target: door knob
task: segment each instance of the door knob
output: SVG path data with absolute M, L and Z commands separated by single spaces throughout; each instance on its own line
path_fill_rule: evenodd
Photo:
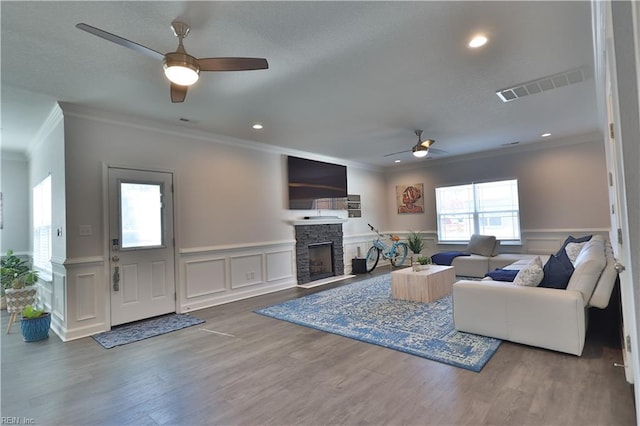
M 614 266 L 614 270 L 615 269 L 617 273 L 621 273 L 626 270 L 626 267 L 622 264 L 618 262 L 616 262 Z

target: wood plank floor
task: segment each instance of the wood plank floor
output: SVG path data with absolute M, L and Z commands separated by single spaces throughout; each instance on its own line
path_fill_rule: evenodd
M 451 425 L 636 425 L 632 390 L 621 368 L 612 367 L 614 362 L 622 362 L 620 349 L 612 347 L 599 337 L 590 335 L 582 358 L 505 342 L 479 374 L 403 353 L 254 314 L 255 309 L 368 277 L 364 276 L 309 290 L 293 289 L 193 312 L 207 323 L 107 351 L 90 338 L 63 343 L 53 334 L 44 342 L 24 343 L 18 327 L 1 337 L 2 373 L 1 415 L 28 419 L 42 425 L 308 425 L 333 424 Z M 8 316 L 4 310 L 2 326 L 5 330 Z

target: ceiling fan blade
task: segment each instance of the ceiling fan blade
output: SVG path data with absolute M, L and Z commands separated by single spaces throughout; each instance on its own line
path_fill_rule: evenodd
M 448 152 L 444 150 L 436 148 L 429 147 L 429 153 L 432 154 L 439 155 L 448 154 Z
M 185 99 L 187 94 L 188 86 L 182 86 L 172 83 L 171 86 L 170 90 L 171 100 L 173 103 L 180 103 L 184 102 Z
M 78 23 L 76 26 L 77 28 L 119 45 L 136 51 L 158 60 L 164 60 L 165 55 L 152 49 L 121 37 L 84 23 Z
M 397 152 L 384 155 L 384 157 L 388 157 L 404 153 L 410 152 L 412 150 L 403 150 L 405 151 L 401 151 Z
M 268 63 L 266 59 L 262 58 L 221 57 L 222 58 L 203 58 L 197 60 L 201 71 L 232 71 L 253 70 L 268 69 Z

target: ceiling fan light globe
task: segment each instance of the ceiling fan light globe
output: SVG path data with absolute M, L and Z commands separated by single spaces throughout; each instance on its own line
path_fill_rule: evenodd
M 199 78 L 199 67 L 195 59 L 189 55 L 178 52 L 166 54 L 163 62 L 164 72 L 166 76 L 172 83 L 183 86 L 189 86 L 194 84 Z
M 420 144 L 418 144 L 412 148 L 413 155 L 418 158 L 422 158 L 427 156 L 428 154 L 428 148 Z

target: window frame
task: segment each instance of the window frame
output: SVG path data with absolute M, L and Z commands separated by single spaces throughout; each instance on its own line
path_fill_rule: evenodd
M 517 178 L 490 181 L 476 182 L 464 184 L 435 187 L 436 217 L 437 233 L 439 243 L 451 244 L 462 243 L 467 243 L 473 234 L 491 234 L 482 231 L 481 221 L 488 220 L 498 215 L 503 221 L 505 217 L 511 216 L 514 229 L 512 235 L 507 238 L 496 236 L 501 242 L 509 244 L 520 244 L 522 236 L 520 221 L 519 190 Z M 488 184 L 509 184 L 514 192 L 511 198 L 512 208 L 515 204 L 515 209 L 511 208 L 499 209 L 484 209 L 480 210 L 480 205 L 486 203 L 487 197 L 480 199 L 479 189 Z M 463 190 L 466 187 L 471 187 L 471 199 L 464 200 L 463 205 L 467 207 L 457 210 L 449 211 L 440 204 L 445 194 L 447 189 L 456 189 Z M 454 238 L 446 239 L 444 232 L 443 219 L 456 217 L 462 217 L 468 231 L 466 238 Z
M 51 173 L 32 188 L 32 230 L 33 234 L 32 241 L 33 246 L 32 255 L 32 260 L 33 268 L 44 272 L 50 274 L 52 273 L 51 259 L 52 255 L 52 184 Z

